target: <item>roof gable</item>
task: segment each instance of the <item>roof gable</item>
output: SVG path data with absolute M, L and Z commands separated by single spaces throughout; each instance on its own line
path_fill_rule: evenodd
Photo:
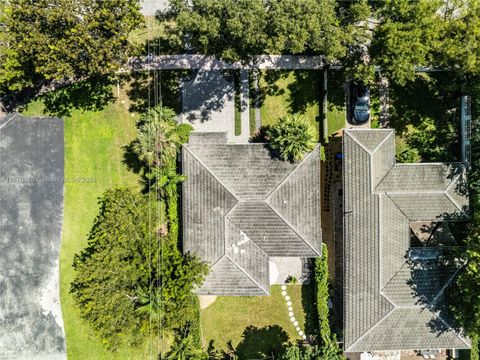
M 424 349 L 439 347 L 468 347 L 468 343 L 445 322 L 447 315 L 437 315 L 437 309 L 442 299 L 444 286 L 452 279 L 459 265 L 453 261 L 445 261 L 446 257 L 440 252 L 431 259 L 422 258 L 420 251 L 415 253 L 417 261 L 412 261 L 410 246 L 410 221 L 420 221 L 450 220 L 465 215 L 465 207 L 468 202 L 466 195 L 461 192 L 461 184 L 464 168 L 462 164 L 395 164 L 393 130 L 345 130 L 343 139 L 344 165 L 344 239 L 345 258 L 344 291 L 345 316 L 344 343 L 347 352 L 379 350 Z M 445 328 L 439 337 L 433 325 L 435 321 L 441 322 Z
M 269 294 L 269 256 L 302 257 L 317 257 L 321 250 L 320 205 L 320 168 L 318 147 L 298 164 L 272 159 L 264 145 L 258 144 L 233 145 L 222 143 L 220 136 L 194 134 L 190 143 L 183 146 L 182 167 L 187 179 L 183 184 L 184 250 L 193 252 L 214 265 L 211 274 L 198 292 L 203 294 L 232 295 L 252 295 L 251 284 L 258 287 L 256 295 Z M 241 271 L 253 284 L 238 280 L 237 276 L 217 275 L 219 266 L 222 271 Z M 245 285 L 244 293 L 241 287 Z

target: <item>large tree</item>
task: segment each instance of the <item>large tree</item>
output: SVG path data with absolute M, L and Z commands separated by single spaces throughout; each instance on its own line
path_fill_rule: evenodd
M 330 0 L 171 0 L 171 9 L 162 16 L 167 25 L 175 23 L 170 29 L 176 36 L 184 39 L 186 47 L 203 54 L 217 55 L 229 61 L 246 60 L 250 59 L 252 55 L 265 54 L 299 54 L 303 53 L 324 55 L 329 59 L 335 59 L 344 55 L 345 51 L 344 40 L 344 34 L 336 14 L 336 1 Z
M 119 69 L 126 61 L 129 47 L 128 33 L 142 23 L 139 0 L 34 0 L 1 0 L 0 5 L 0 95 L 13 91 L 38 86 L 53 81 L 66 82 L 112 73 Z
M 433 0 L 385 0 L 376 10 L 375 14 L 379 24 L 375 27 L 370 52 L 373 63 L 381 67 L 383 72 L 388 75 L 390 79 L 402 85 L 414 78 L 415 68 L 423 66 L 454 71 L 461 77 L 467 80 L 480 74 L 480 4 L 478 0 L 453 0 L 449 1 Z
M 192 289 L 201 283 L 207 271 L 207 266 L 189 254 L 182 255 L 177 246 L 176 232 L 171 232 L 166 236 L 161 234 L 162 223 L 166 221 L 161 214 L 161 204 L 156 200 L 128 189 L 108 190 L 100 200 L 100 211 L 94 223 L 88 239 L 88 245 L 74 260 L 75 277 L 71 289 L 82 315 L 93 328 L 106 346 L 114 348 L 123 340 L 134 343 L 138 341 L 147 329 L 155 328 L 170 329 L 181 326 L 195 314 L 195 304 L 192 299 Z

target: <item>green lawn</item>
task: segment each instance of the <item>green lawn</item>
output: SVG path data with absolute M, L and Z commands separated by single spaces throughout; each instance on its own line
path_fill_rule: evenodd
M 113 354 L 107 351 L 93 335 L 88 325 L 83 322 L 69 292 L 70 284 L 74 275 L 72 264 L 74 254 L 78 253 L 87 245 L 87 236 L 98 210 L 97 199 L 108 188 L 124 186 L 139 187 L 139 178 L 128 170 L 122 162 L 123 158 L 122 147 L 130 142 L 135 136 L 135 125 L 139 115 L 129 113 L 127 109 L 129 105 L 128 100 L 121 92 L 120 98 L 102 111 L 95 112 L 74 110 L 71 117 L 65 118 L 65 177 L 95 177 L 95 183 L 65 183 L 65 190 L 63 232 L 60 259 L 60 282 L 61 302 L 67 342 L 67 352 L 69 360 L 80 359 L 142 359 L 153 358 L 157 355 L 156 342 L 146 340 L 145 345 L 138 349 L 123 347 Z M 42 105 L 38 102 L 32 104 L 23 112 L 27 115 L 42 114 Z
M 148 40 L 154 40 L 159 36 L 164 34 L 164 28 L 162 24 L 157 20 L 156 20 L 155 16 L 144 16 L 146 27 L 138 29 L 132 31 L 129 35 L 129 40 L 132 44 L 137 45 L 142 45 Z
M 225 350 L 227 342 L 231 341 L 233 346 L 237 347 L 240 342 L 244 344 L 239 347 L 244 349 L 248 347 L 250 351 L 256 351 L 255 347 L 260 347 L 269 340 L 286 338 L 278 336 L 282 329 L 286 332 L 285 337 L 294 340 L 300 338 L 289 318 L 287 306 L 281 292 L 281 286 L 271 286 L 271 296 L 253 297 L 217 297 L 216 301 L 207 308 L 201 311 L 201 319 L 203 338 L 205 345 L 213 338 L 217 347 Z M 304 331 L 305 321 L 305 314 L 302 304 L 302 285 L 287 285 L 287 293 L 291 298 L 294 315 L 299 323 L 300 328 Z M 251 325 L 259 329 L 243 336 L 245 329 Z M 277 326 L 270 329 L 260 329 L 273 324 Z M 247 343 L 253 338 L 252 344 Z
M 318 71 L 308 70 L 299 70 L 284 72 L 273 70 L 262 71 L 260 82 L 260 86 L 262 94 L 262 101 L 261 112 L 262 126 L 271 125 L 275 123 L 282 117 L 288 114 L 299 113 L 310 123 L 315 130 L 318 140 L 319 132 L 319 103 L 321 100 L 321 96 L 319 92 L 319 80 L 321 75 Z
M 335 133 L 339 130 L 345 127 L 346 119 L 346 112 L 345 107 L 337 106 L 327 101 L 327 117 L 328 135 L 331 135 Z

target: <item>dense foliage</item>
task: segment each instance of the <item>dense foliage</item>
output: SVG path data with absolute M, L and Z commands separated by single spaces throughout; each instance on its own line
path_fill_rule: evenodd
M 315 135 L 314 130 L 309 123 L 304 120 L 300 115 L 287 115 L 281 119 L 275 124 L 269 127 L 267 131 L 267 135 L 270 147 L 274 153 L 278 153 L 279 157 L 286 161 L 301 161 L 306 153 L 313 150 L 315 146 Z
M 151 200 L 146 196 L 127 189 L 108 190 L 100 200 L 100 210 L 89 236 L 88 245 L 81 253 L 75 256 L 74 265 L 76 276 L 71 288 L 83 317 L 88 321 L 108 347 L 115 348 L 122 339 L 134 343 L 151 327 L 167 329 L 182 324 L 192 317 L 192 298 L 191 291 L 195 285 L 201 283 L 206 272 L 206 265 L 189 255 L 182 255 L 178 249 L 176 239 L 158 234 L 162 219 L 158 210 L 159 203 Z
M 172 38 L 179 39 L 185 39 L 185 47 L 192 48 L 199 53 L 216 55 L 229 61 L 248 60 L 252 55 L 265 54 L 280 54 L 285 53 L 294 54 L 305 53 L 325 55 L 329 59 L 335 59 L 341 57 L 345 54 L 345 42 L 346 36 L 337 17 L 336 6 L 336 1 L 332 0 L 220 0 L 171 0 L 171 9 L 162 16 L 167 24 L 176 24 L 170 28 Z
M 376 15 L 380 22 L 374 31 L 370 54 L 374 64 L 379 65 L 389 78 L 401 85 L 414 78 L 415 67 L 422 66 L 447 69 L 453 70 L 467 80 L 472 77 L 480 74 L 480 3 L 476 0 L 456 0 L 447 2 L 439 0 L 426 1 L 394 0 L 387 0 L 380 5 Z
M 471 168 L 468 175 L 468 184 L 470 199 L 470 208 L 471 218 L 466 241 L 466 252 L 465 256 L 466 264 L 463 270 L 457 277 L 453 289 L 449 292 L 452 298 L 450 304 L 452 312 L 466 333 L 477 340 L 480 333 L 480 222 L 480 150 L 479 146 L 480 142 L 480 82 L 478 82 L 472 101 L 472 111 L 473 115 L 471 140 L 472 150 Z M 478 354 L 478 349 L 474 352 Z
M 174 111 L 168 108 L 161 107 L 149 108 L 142 116 L 138 125 L 137 136 L 130 146 L 140 163 L 139 166 L 144 175 L 147 186 L 150 190 L 156 190 L 159 196 L 172 198 L 177 196 L 177 187 L 185 178 L 177 172 L 176 161 L 176 157 L 180 147 L 183 143 L 187 142 L 190 134 L 193 129 L 189 124 L 177 124 L 175 119 L 176 115 Z M 174 204 L 170 202 L 169 211 L 176 212 L 177 208 L 173 209 Z
M 327 247 L 324 243 L 322 246 L 322 256 L 316 259 L 315 260 L 315 267 L 314 271 L 316 296 L 317 312 L 319 318 L 320 346 L 320 351 L 322 355 L 321 359 L 339 360 L 343 359 L 342 351 L 340 347 L 338 346 L 336 336 L 331 332 L 328 302 L 330 297 L 329 284 L 328 261 L 328 251 Z
M 143 22 L 140 12 L 139 0 L 35 0 L 1 0 L 0 5 L 0 95 L 12 91 L 35 87 L 55 80 L 60 82 L 71 81 L 104 74 L 111 74 L 117 70 L 126 62 L 129 45 L 127 38 L 130 32 Z

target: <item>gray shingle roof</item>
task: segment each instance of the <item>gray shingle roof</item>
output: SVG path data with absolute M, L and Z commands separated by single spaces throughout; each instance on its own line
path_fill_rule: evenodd
M 267 295 L 269 291 L 269 256 L 301 257 L 317 257 L 321 250 L 320 205 L 320 167 L 318 147 L 299 163 L 291 163 L 273 159 L 263 144 L 225 144 L 225 137 L 208 134 L 194 133 L 182 152 L 183 172 L 188 178 L 183 184 L 183 204 L 184 250 L 194 252 L 213 266 L 202 287 L 198 290 L 198 294 L 221 295 Z
M 442 302 L 444 285 L 454 276 L 459 264 L 441 252 L 422 260 L 418 259 L 421 250 L 415 251 L 416 261 L 410 254 L 410 222 L 417 220 L 428 221 L 449 219 L 452 213 L 464 215 L 467 197 L 459 192 L 464 170 L 461 164 L 417 164 L 413 165 L 395 164 L 395 139 L 393 130 L 346 130 L 343 138 L 344 168 L 344 345 L 347 352 L 386 350 L 442 348 L 448 347 L 461 348 L 469 347 L 469 341 L 454 331 L 445 321 L 448 317 L 438 310 L 438 305 Z

